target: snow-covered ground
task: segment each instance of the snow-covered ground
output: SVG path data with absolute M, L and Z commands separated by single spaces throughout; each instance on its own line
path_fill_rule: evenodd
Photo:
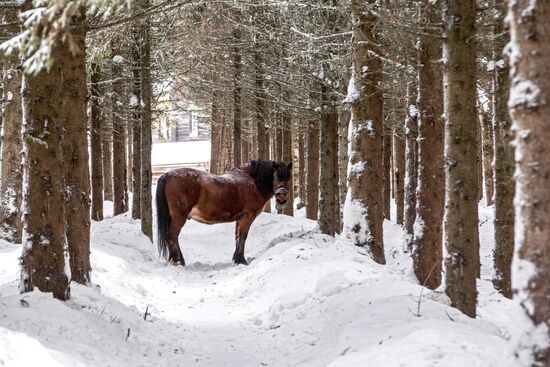
M 21 295 L 17 291 L 19 246 L 0 241 L 0 366 L 339 366 L 408 366 L 454 366 L 461 367 L 516 366 L 508 340 L 513 303 L 499 296 L 490 283 L 492 238 L 491 209 L 481 208 L 483 279 L 478 283 L 480 294 L 478 319 L 470 319 L 451 307 L 443 294 L 422 289 L 411 276 L 409 255 L 403 253 L 400 226 L 385 222 L 387 266 L 373 263 L 362 249 L 318 233 L 315 222 L 300 218 L 263 214 L 255 222 L 248 238 L 246 254 L 250 261 L 249 267 L 232 265 L 234 224 L 207 226 L 191 221 L 184 228 L 180 240 L 188 267 L 172 267 L 158 259 L 155 247 L 139 232 L 139 223 L 124 215 L 92 225 L 93 288 L 72 284 L 72 300 L 63 303 L 37 291 Z

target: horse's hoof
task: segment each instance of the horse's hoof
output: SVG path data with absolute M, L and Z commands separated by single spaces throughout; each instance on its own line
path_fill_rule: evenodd
M 247 260 L 243 257 L 235 257 L 237 258 L 233 258 L 233 260 L 235 264 L 248 265 L 248 264 Z
M 185 266 L 185 262 L 182 258 L 181 260 L 169 259 L 168 262 L 170 265 L 179 266 L 177 265 Z

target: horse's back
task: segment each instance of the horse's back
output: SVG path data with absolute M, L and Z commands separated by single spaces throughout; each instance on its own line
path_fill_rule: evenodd
M 233 171 L 223 175 L 214 175 L 206 172 L 188 168 L 183 168 L 170 171 L 166 175 L 167 182 L 166 189 L 167 195 L 171 197 L 174 209 L 178 208 L 181 212 L 188 213 L 191 218 L 204 223 L 218 223 L 234 221 L 238 219 L 251 203 L 257 200 L 255 185 L 246 174 Z

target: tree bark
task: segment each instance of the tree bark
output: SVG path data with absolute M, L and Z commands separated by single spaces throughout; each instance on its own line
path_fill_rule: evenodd
M 352 74 L 348 89 L 347 101 L 351 104 L 349 173 L 348 178 L 348 191 L 344 208 L 344 235 L 351 240 L 354 245 L 367 247 L 373 260 L 385 265 L 383 234 L 384 206 L 384 126 L 382 110 L 382 93 L 380 86 L 382 75 L 382 61 L 374 55 L 378 54 L 375 45 L 379 44 L 377 35 L 374 28 L 378 20 L 373 8 L 375 1 L 370 0 L 368 9 L 361 0 L 352 0 L 351 9 L 353 22 L 352 51 Z
M 117 44 L 113 42 L 112 53 L 113 58 L 112 67 L 112 76 L 115 80 L 113 83 L 113 110 L 112 114 L 113 126 L 112 142 L 113 146 L 113 185 L 114 207 L 114 215 L 119 215 L 126 212 L 128 209 L 126 198 L 127 185 L 126 180 L 127 175 L 126 160 L 126 133 L 121 109 L 123 105 L 123 83 L 121 79 L 122 75 L 122 69 L 120 63 L 120 50 Z
M 305 207 L 306 195 L 305 186 L 306 188 L 306 179 L 305 156 L 305 148 L 304 129 L 302 121 L 300 121 L 297 126 L 298 134 L 297 140 L 298 166 L 298 175 L 297 194 L 296 196 L 300 198 L 300 207 L 296 209 L 299 209 Z
M 493 282 L 496 289 L 506 297 L 512 298 L 511 270 L 514 247 L 514 197 L 515 193 L 514 176 L 515 165 L 514 158 L 514 148 L 512 144 L 512 137 L 511 120 L 508 112 L 509 82 L 509 61 L 503 50 L 509 41 L 510 35 L 504 28 L 504 19 L 506 12 L 506 4 L 504 0 L 495 0 L 496 14 L 493 33 L 494 37 L 493 57 L 495 64 L 493 75 L 493 113 L 492 118 L 494 142 L 494 190 L 495 195 L 494 212 L 495 242 L 494 261 L 495 275 Z M 502 59 L 502 63 L 497 61 Z
M 418 175 L 416 205 L 417 210 L 414 228 L 413 253 L 413 264 L 415 273 L 420 283 L 431 289 L 436 289 L 441 284 L 442 270 L 442 229 L 445 200 L 444 173 L 444 133 L 443 106 L 443 84 L 442 67 L 440 63 L 442 47 L 441 40 L 434 37 L 420 37 L 418 44 L 418 94 L 417 105 L 419 113 L 418 118 Z M 421 16 L 425 20 L 426 28 L 432 27 L 441 21 L 441 16 L 438 4 L 425 4 Z
M 404 221 L 405 243 L 408 252 L 412 252 L 413 248 L 414 230 L 414 225 L 416 218 L 416 195 L 418 172 L 418 146 L 417 142 L 418 132 L 418 111 L 416 105 L 416 96 L 415 89 L 409 83 L 408 88 L 407 116 L 405 122 L 405 169 L 404 198 L 405 202 L 404 207 Z
M 152 165 L 151 161 L 152 147 L 152 91 L 151 68 L 151 53 L 150 20 L 149 18 L 144 21 L 142 32 L 141 68 L 140 72 L 141 78 L 141 100 L 143 104 L 141 118 L 141 170 L 142 174 L 141 179 L 141 231 L 153 242 L 153 220 L 152 197 Z M 151 1 L 147 0 L 144 3 L 144 8 L 149 7 Z
M 222 108 L 222 93 L 218 87 L 219 81 L 219 72 L 214 70 L 212 82 L 213 85 L 211 96 L 211 150 L 210 173 L 215 174 L 221 174 L 222 140 L 222 133 L 223 115 L 221 110 Z
M 405 200 L 404 198 L 405 160 L 405 142 L 404 121 L 396 124 L 395 132 L 393 137 L 394 143 L 394 185 L 396 209 L 396 223 L 402 225 L 404 224 L 404 204 Z M 407 106 L 407 112 L 408 110 L 408 104 Z
M 393 155 L 392 148 L 392 138 L 393 132 L 391 127 L 388 122 L 384 122 L 383 141 L 383 173 L 384 177 L 383 192 L 384 216 L 385 219 L 390 220 L 391 218 L 391 189 L 392 155 Z
M 13 243 L 20 243 L 22 227 L 20 210 L 22 197 L 22 190 L 21 153 L 22 149 L 21 130 L 22 113 L 21 100 L 21 85 L 22 79 L 20 61 L 17 55 L 3 56 L 3 87 L 0 95 L 5 103 L 0 121 L 3 126 L 3 134 L 1 138 L 1 155 L 2 159 L 0 189 L 0 238 Z M 12 36 L 17 34 L 21 31 L 18 22 L 19 8 L 6 8 L 4 13 L 3 22 L 15 24 L 5 28 L 6 36 Z
M 44 292 L 52 292 L 55 298 L 65 300 L 69 298 L 70 292 L 68 275 L 65 271 L 65 263 L 67 259 L 67 239 L 65 234 L 64 187 L 63 180 L 64 164 L 62 155 L 63 133 L 63 121 L 57 112 L 62 111 L 66 96 L 64 90 L 67 86 L 64 81 L 67 58 L 71 57 L 68 46 L 55 43 L 52 48 L 52 55 L 56 61 L 49 72 L 42 72 L 35 76 L 25 75 L 23 79 L 22 94 L 23 118 L 23 201 L 22 205 L 23 237 L 23 250 L 21 258 L 21 292 L 31 292 L 36 287 Z
M 514 280 L 515 298 L 522 307 L 522 332 L 518 337 L 519 344 L 516 351 L 525 366 L 548 366 L 550 362 L 550 263 L 550 147 L 548 143 L 550 136 L 549 122 L 550 110 L 550 70 L 547 65 L 550 54 L 550 2 L 546 1 L 535 2 L 522 0 L 509 3 L 509 11 L 508 16 L 511 35 L 511 79 L 510 96 L 508 103 L 515 133 L 516 159 L 516 170 L 515 223 L 517 248 L 514 261 Z
M 132 85 L 130 105 L 132 110 L 130 123 L 132 126 L 132 140 L 131 144 L 133 153 L 130 157 L 132 162 L 132 187 L 133 191 L 132 204 L 132 219 L 141 219 L 141 197 L 142 185 L 141 181 L 142 175 L 141 169 L 142 139 L 141 123 L 142 125 L 141 106 L 141 59 L 142 33 L 140 27 L 136 27 L 133 31 L 133 38 L 131 46 L 131 51 L 132 59 L 131 63 L 132 67 Z
M 241 145 L 242 133 L 241 129 L 242 119 L 241 113 L 242 93 L 242 87 L 241 82 L 242 75 L 241 44 L 240 46 L 241 38 L 241 32 L 239 28 L 235 28 L 233 32 L 234 43 L 233 54 L 234 81 L 233 100 L 233 165 L 236 169 L 242 165 L 242 158 L 241 156 L 242 152 Z
M 104 123 L 101 129 L 102 160 L 103 160 L 102 166 L 103 174 L 103 192 L 104 200 L 114 201 L 113 190 L 113 175 L 112 144 L 113 130 L 112 121 L 109 121 L 104 111 L 102 111 L 102 119 Z M 104 95 L 104 89 L 100 87 L 100 100 Z
M 338 113 L 334 101 L 328 95 L 327 86 L 323 85 L 321 94 L 322 106 L 320 129 L 320 146 L 322 159 L 320 161 L 320 183 L 319 218 L 319 226 L 321 232 L 332 236 L 340 232 L 340 213 L 338 195 Z
M 483 167 L 483 180 L 487 205 L 493 205 L 494 188 L 493 167 L 494 152 L 493 147 L 493 131 L 491 119 L 488 113 L 481 110 L 479 115 L 481 126 L 482 149 Z
M 450 297 L 452 305 L 471 317 L 475 317 L 477 300 L 476 277 L 479 272 L 478 198 L 478 174 L 477 157 L 478 153 L 477 142 L 478 126 L 476 106 L 475 49 L 475 19 L 476 15 L 475 0 L 443 0 L 444 37 L 443 48 L 443 58 L 445 62 L 444 74 L 445 122 L 445 160 L 446 190 L 444 224 L 444 239 L 448 255 L 445 260 L 446 272 L 446 294 Z
M 291 117 L 287 112 L 283 112 L 282 129 L 283 146 L 282 157 L 282 161 L 287 164 L 291 163 L 293 161 L 292 146 L 292 121 Z M 291 173 L 291 183 L 289 187 L 288 201 L 286 206 L 282 209 L 282 214 L 293 216 L 294 214 L 294 189 L 295 165 L 292 166 Z
M 103 118 L 100 108 L 100 91 L 101 71 L 99 65 L 92 63 L 90 77 L 91 81 L 90 94 L 90 131 L 91 173 L 92 204 L 91 219 L 100 222 L 103 218 L 103 163 L 102 139 L 101 139 L 103 123 Z
M 349 157 L 348 154 L 348 133 L 351 115 L 349 111 L 342 109 L 339 114 L 339 125 L 338 148 L 338 158 L 339 180 L 339 198 L 341 217 L 343 224 L 343 209 L 347 192 L 347 174 Z
M 306 195 L 306 218 L 313 220 L 318 220 L 319 202 L 319 176 L 320 130 L 319 121 L 315 119 L 308 120 L 307 141 L 306 147 L 307 153 L 307 172 Z
M 90 259 L 90 189 L 89 160 L 87 134 L 87 97 L 86 74 L 86 30 L 82 27 L 77 27 L 72 30 L 73 40 L 79 52 L 73 55 L 65 55 L 63 61 L 57 60 L 65 65 L 62 73 L 63 83 L 62 91 L 63 101 L 62 109 L 58 112 L 65 131 L 63 143 L 64 174 L 66 191 L 65 206 L 66 234 L 70 258 L 71 280 L 84 284 L 91 284 L 90 274 L 91 270 Z

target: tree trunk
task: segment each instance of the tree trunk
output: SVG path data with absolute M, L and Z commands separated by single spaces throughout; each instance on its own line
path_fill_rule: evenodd
M 343 209 L 347 192 L 347 174 L 349 157 L 348 154 L 348 134 L 350 119 L 350 112 L 346 110 L 342 109 L 339 114 L 339 125 L 338 148 L 338 157 L 339 179 L 339 198 L 341 217 L 343 224 Z
M 141 169 L 142 135 L 141 126 L 142 122 L 141 111 L 141 59 L 142 33 L 137 26 L 133 31 L 133 40 L 131 41 L 132 69 L 132 87 L 130 101 L 130 106 L 132 110 L 130 124 L 132 127 L 132 139 L 131 143 L 133 154 L 130 156 L 132 161 L 132 187 L 133 191 L 132 204 L 132 219 L 141 219 L 141 197 L 142 185 L 141 181 L 142 175 Z
M 113 110 L 112 114 L 113 126 L 112 142 L 113 146 L 113 183 L 114 205 L 114 215 L 122 214 L 128 210 L 126 199 L 126 192 L 127 188 L 126 179 L 127 175 L 126 160 L 126 135 L 124 123 L 122 118 L 123 114 L 121 110 L 123 103 L 123 82 L 120 78 L 122 77 L 122 70 L 120 50 L 117 44 L 114 44 L 112 48 L 112 76 L 115 81 L 113 84 Z
M 86 74 L 86 29 L 79 27 L 72 31 L 73 40 L 78 49 L 78 53 L 72 56 L 66 55 L 63 60 L 59 58 L 57 62 L 63 62 L 64 66 L 62 75 L 63 81 L 62 94 L 63 107 L 59 112 L 65 132 L 63 147 L 64 175 L 66 191 L 65 206 L 66 234 L 70 258 L 71 280 L 84 284 L 90 284 L 90 274 L 91 270 L 90 259 L 90 189 L 89 160 L 87 134 L 87 97 Z
M 215 174 L 221 174 L 221 169 L 222 141 L 222 123 L 223 115 L 221 110 L 222 108 L 222 93 L 218 87 L 219 81 L 219 71 L 214 71 L 212 83 L 213 84 L 211 98 L 211 150 L 210 173 Z
M 296 185 L 297 189 L 297 195 L 300 199 L 300 208 L 297 207 L 297 209 L 302 209 L 305 205 L 306 197 L 306 193 L 305 189 L 306 185 L 305 156 L 305 149 L 304 128 L 301 120 L 297 126 L 298 134 L 297 142 L 298 164 L 298 185 Z
M 391 184 L 392 160 L 392 137 L 393 133 L 392 128 L 388 122 L 384 122 L 383 141 L 383 173 L 384 177 L 383 192 L 384 218 L 390 221 L 391 217 L 391 190 L 392 182 Z
M 127 171 L 126 180 L 126 187 L 127 191 L 134 192 L 133 183 L 133 139 L 134 135 L 133 130 L 133 116 L 126 111 L 127 107 L 126 103 L 130 102 L 126 98 L 126 93 L 132 92 L 125 89 L 123 113 L 123 120 L 125 123 L 125 136 L 127 140 L 125 141 L 126 157 L 127 157 L 126 164 L 126 173 Z M 129 204 L 129 199 L 128 194 L 126 191 L 125 201 Z
M 141 125 L 141 170 L 142 174 L 141 179 L 141 231 L 153 242 L 153 220 L 152 197 L 152 166 L 151 162 L 152 146 L 152 91 L 151 68 L 151 53 L 150 20 L 149 18 L 144 21 L 142 32 L 141 68 L 140 72 L 141 78 L 141 100 L 142 104 Z M 144 1 L 144 9 L 150 6 L 150 0 Z
M 537 2 L 522 0 L 509 3 L 509 11 L 508 16 L 511 35 L 511 86 L 508 104 L 514 125 L 516 153 L 516 183 L 515 212 L 517 221 L 515 225 L 517 248 L 514 261 L 514 278 L 515 298 L 521 306 L 523 317 L 517 321 L 522 323 L 521 334 L 516 337 L 519 343 L 516 353 L 521 359 L 522 365 L 537 366 L 548 366 L 550 361 L 550 262 L 550 147 L 548 143 L 550 138 L 549 120 L 550 112 L 550 70 L 547 65 L 550 55 L 550 2 L 546 1 Z
M 313 220 L 318 220 L 319 202 L 319 168 L 320 140 L 319 121 L 315 119 L 310 119 L 308 123 L 307 138 L 307 144 L 306 148 L 307 152 L 307 173 L 306 196 L 306 218 Z
M 477 296 L 476 285 L 476 277 L 479 272 L 478 198 L 478 189 L 477 142 L 478 126 L 476 106 L 475 47 L 475 19 L 476 15 L 475 0 L 443 0 L 444 33 L 443 56 L 445 63 L 444 73 L 445 123 L 445 160 L 446 190 L 444 224 L 444 237 L 448 255 L 445 260 L 446 272 L 446 294 L 450 297 L 452 305 L 471 317 L 475 317 Z
M 233 165 L 236 169 L 242 165 L 241 154 L 242 152 L 241 145 L 242 134 L 241 129 L 242 119 L 241 112 L 242 92 L 241 77 L 242 79 L 241 48 L 240 44 L 241 40 L 241 32 L 239 28 L 235 28 L 233 35 L 234 41 L 235 43 L 233 51 L 234 84 L 233 99 L 234 106 L 233 107 Z
M 293 161 L 292 154 L 292 128 L 291 124 L 292 124 L 291 116 L 287 112 L 283 113 L 282 128 L 282 136 L 283 144 L 282 157 L 282 161 L 287 164 L 291 163 Z M 294 214 L 294 177 L 295 165 L 292 166 L 291 173 L 291 184 L 289 187 L 288 201 L 286 206 L 282 209 L 282 214 L 293 216 Z
M 1 120 L 3 129 L 3 134 L 1 140 L 1 155 L 0 210 L 0 238 L 13 243 L 20 243 L 22 227 L 20 210 L 22 197 L 22 190 L 21 153 L 22 149 L 21 130 L 22 113 L 21 100 L 21 87 L 22 77 L 20 71 L 20 61 L 17 55 L 3 56 L 3 76 L 2 101 L 6 103 L 3 108 Z M 18 8 L 4 9 L 6 15 L 2 20 L 7 23 L 15 24 L 4 29 L 8 37 L 20 33 L 20 27 L 18 23 Z
M 495 67 L 493 75 L 493 114 L 492 119 L 494 138 L 494 189 L 495 195 L 494 212 L 495 242 L 494 261 L 495 275 L 493 282 L 496 289 L 506 297 L 512 298 L 511 275 L 511 269 L 514 246 L 514 206 L 513 201 L 515 193 L 515 188 L 513 176 L 515 168 L 514 155 L 514 148 L 512 144 L 512 137 L 511 120 L 508 112 L 509 82 L 509 61 L 503 51 L 509 40 L 509 33 L 504 30 L 504 19 L 506 12 L 506 5 L 504 0 L 495 1 L 496 16 L 494 22 L 494 43 L 493 58 L 495 62 Z
M 494 154 L 493 145 L 493 131 L 491 119 L 488 113 L 480 109 L 479 115 L 481 127 L 482 148 L 483 168 L 483 180 L 487 205 L 493 205 L 494 190 L 493 165 Z
M 62 154 L 63 132 L 63 122 L 57 113 L 62 110 L 67 94 L 63 91 L 67 86 L 64 79 L 64 74 L 69 74 L 66 63 L 71 56 L 66 45 L 53 44 L 51 52 L 56 61 L 49 72 L 42 72 L 35 76 L 24 76 L 22 91 L 23 121 L 23 178 L 24 176 L 22 205 L 23 237 L 23 250 L 21 258 L 21 292 L 31 292 L 36 287 L 44 292 L 52 292 L 55 297 L 62 300 L 68 299 L 70 292 L 68 275 L 65 271 L 67 256 L 67 240 L 65 232 L 64 194 L 66 188 L 63 183 L 64 162 Z
M 417 106 L 419 111 L 418 120 L 418 182 L 416 203 L 417 211 L 414 227 L 413 256 L 414 271 L 420 283 L 431 289 L 436 289 L 441 284 L 442 270 L 442 230 L 445 199 L 444 174 L 444 133 L 443 106 L 443 87 L 442 66 L 437 60 L 441 60 L 441 40 L 434 37 L 421 37 L 418 44 L 418 95 Z M 441 21 L 439 6 L 435 4 L 425 4 L 422 13 L 422 17 L 427 23 L 426 28 L 432 27 Z M 427 34 L 429 29 L 424 29 Z
M 352 74 L 348 89 L 347 101 L 351 104 L 350 150 L 348 183 L 349 185 L 344 208 L 344 234 L 354 245 L 367 247 L 373 259 L 378 263 L 385 264 L 383 236 L 384 199 L 383 134 L 382 93 L 380 87 L 382 75 L 382 61 L 376 56 L 377 50 L 375 45 L 379 44 L 374 28 L 378 20 L 371 6 L 375 6 L 375 0 L 368 0 L 369 7 L 364 7 L 362 0 L 353 0 L 351 4 L 353 23 L 352 52 Z
M 404 207 L 404 221 L 405 243 L 408 252 L 412 252 L 413 248 L 414 230 L 414 225 L 416 218 L 416 195 L 418 172 L 418 146 L 417 142 L 418 132 L 418 111 L 416 105 L 416 96 L 415 89 L 409 83 L 408 88 L 407 116 L 405 122 L 405 169 L 404 198 L 405 202 Z
M 103 110 L 101 119 L 104 123 L 101 129 L 101 135 L 102 157 L 103 162 L 102 166 L 103 172 L 103 180 L 104 200 L 114 201 L 113 188 L 113 170 L 112 149 L 113 147 L 112 142 L 113 132 L 112 119 L 110 122 Z M 103 98 L 104 94 L 102 93 L 104 89 L 100 87 L 100 98 Z
M 100 66 L 93 63 L 91 66 L 91 73 L 90 77 L 91 81 L 90 93 L 91 97 L 90 103 L 90 131 L 91 173 L 92 204 L 91 219 L 98 221 L 103 220 L 103 162 L 102 141 L 101 137 L 103 124 L 103 118 L 100 108 L 100 88 L 99 84 L 101 80 L 101 73 Z
M 320 161 L 320 183 L 319 218 L 319 226 L 321 232 L 332 236 L 340 232 L 340 212 L 338 196 L 338 113 L 333 98 L 328 96 L 327 85 L 322 85 L 321 90 L 322 110 L 320 128 L 320 145 L 322 158 Z
M 394 136 L 394 184 L 396 208 L 396 223 L 402 225 L 404 222 L 404 189 L 405 167 L 405 142 L 404 121 L 396 124 Z M 408 104 L 407 106 L 407 112 L 408 110 Z

